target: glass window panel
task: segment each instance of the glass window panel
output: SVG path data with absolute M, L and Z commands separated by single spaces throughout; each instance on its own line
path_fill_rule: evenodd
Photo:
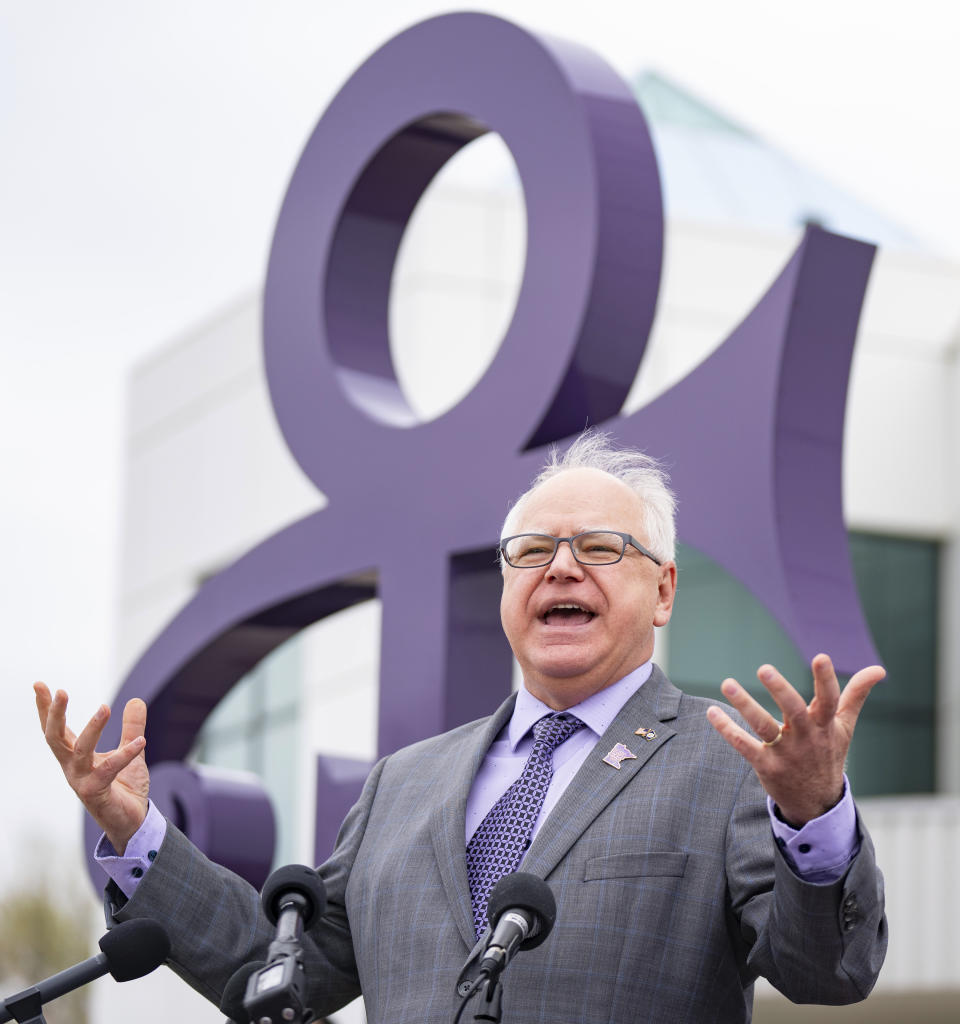
M 856 533 L 850 535 L 850 550 L 861 601 L 877 647 L 888 673 L 887 677 L 872 693 L 867 708 L 873 704 L 933 711 L 936 701 L 936 687 L 938 592 L 938 546 L 935 542 L 878 535 Z
M 244 736 L 231 736 L 227 734 L 205 735 L 195 748 L 192 759 L 204 763 L 213 764 L 227 769 L 249 771 L 254 770 L 251 764 L 251 753 L 249 745 Z
M 678 551 L 678 592 L 668 637 L 670 674 L 674 682 L 688 693 L 721 700 L 720 683 L 729 676 L 733 677 L 773 713 L 777 710 L 756 677 L 756 670 L 764 661 L 773 664 L 803 692 L 809 693 L 809 668 L 777 621 L 744 586 L 713 561 L 690 546 L 680 545 Z
M 935 730 L 938 564 L 938 546 L 934 542 L 853 532 L 850 537 L 851 558 L 866 618 L 889 676 L 873 691 L 862 713 L 847 768 L 858 796 L 933 791 L 935 783 Z M 779 624 L 742 585 L 718 565 L 692 547 L 680 545 L 678 559 L 680 588 L 668 635 L 670 675 L 679 687 L 693 694 L 719 699 L 719 685 L 726 676 L 733 676 L 774 713 L 778 711 L 756 679 L 756 668 L 765 661 L 776 665 L 789 680 L 802 682 L 798 689 L 810 695 L 809 668 Z
M 274 865 L 296 861 L 296 824 L 295 819 L 299 789 L 297 771 L 299 752 L 299 721 L 292 708 L 285 716 L 271 719 L 269 726 L 262 734 L 263 756 L 260 774 L 274 804 L 277 828 L 277 840 Z
M 247 676 L 248 685 L 234 686 L 219 703 L 205 724 L 205 728 L 211 732 L 230 732 L 242 727 L 251 718 L 255 695 L 254 681 L 257 671 L 256 669 Z
M 301 673 L 301 655 L 302 645 L 298 642 L 287 642 L 270 654 L 261 664 L 260 668 L 265 678 L 263 707 L 267 714 L 279 711 L 288 711 L 296 707 L 299 699 L 299 688 Z
M 855 778 L 858 794 L 869 795 L 934 791 L 935 787 L 936 740 L 935 717 L 937 660 L 938 580 L 939 549 L 936 542 L 855 532 L 850 537 L 850 551 L 862 604 L 881 658 L 887 670 L 887 677 L 874 689 L 861 714 L 850 759 L 851 780 Z

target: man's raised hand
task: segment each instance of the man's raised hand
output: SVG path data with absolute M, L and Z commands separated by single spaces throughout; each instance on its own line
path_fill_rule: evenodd
M 740 728 L 720 707 L 711 707 L 706 714 L 721 736 L 751 764 L 764 788 L 773 799 L 785 820 L 798 827 L 828 811 L 842 797 L 844 764 L 860 710 L 874 685 L 885 676 L 884 668 L 872 665 L 854 674 L 841 692 L 830 657 L 821 653 L 813 659 L 814 698 L 809 704 L 772 665 L 763 665 L 756 674 L 782 712 L 782 725 L 733 679 L 723 681 L 722 692 L 747 721 L 757 737 Z
M 146 706 L 142 700 L 135 698 L 129 701 L 124 710 L 121 739 L 118 748 L 107 752 L 96 752 L 96 746 L 110 717 L 110 709 L 105 705 L 100 706 L 78 737 L 66 725 L 67 694 L 59 689 L 52 697 L 46 685 L 38 681 L 34 686 L 40 723 L 47 743 L 57 759 L 69 784 L 119 854 L 123 853 L 127 843 L 143 822 L 148 808 L 149 774 L 143 754 L 145 743 Z

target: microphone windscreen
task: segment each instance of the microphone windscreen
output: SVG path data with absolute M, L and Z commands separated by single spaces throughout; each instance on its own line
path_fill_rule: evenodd
M 280 913 L 283 896 L 293 893 L 300 895 L 306 902 L 307 906 L 303 913 L 303 927 L 308 930 L 315 920 L 323 914 L 326 908 L 326 893 L 323 881 L 314 869 L 304 865 L 290 864 L 277 869 L 268 877 L 261 894 L 261 904 L 265 914 L 271 924 L 276 925 Z
M 229 1020 L 241 1024 L 245 1024 L 248 1020 L 244 1006 L 244 999 L 248 982 L 251 976 L 266 966 L 265 961 L 256 961 L 242 965 L 230 978 L 225 985 L 219 1005 L 220 1011 L 224 1013 Z
M 543 879 L 527 872 L 513 872 L 502 877 L 493 888 L 488 904 L 488 919 L 494 929 L 501 915 L 508 910 L 525 909 L 533 913 L 535 926 L 530 936 L 520 945 L 519 949 L 531 949 L 542 943 L 551 931 L 556 918 L 556 902 L 551 889 Z
M 150 973 L 166 960 L 170 952 L 170 941 L 165 929 L 156 921 L 146 918 L 138 918 L 123 922 L 106 932 L 99 941 L 100 949 L 106 957 L 109 972 L 116 981 L 123 982 L 136 979 Z

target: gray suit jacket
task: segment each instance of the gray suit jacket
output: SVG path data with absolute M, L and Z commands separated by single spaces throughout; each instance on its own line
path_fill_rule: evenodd
M 521 867 L 548 880 L 557 900 L 557 926 L 541 947 L 519 954 L 504 974 L 504 1024 L 656 1021 L 660 1024 L 750 1021 L 753 981 L 761 974 L 795 1002 L 842 1003 L 864 998 L 876 979 L 886 948 L 882 885 L 869 838 L 863 831 L 860 852 L 841 881 L 827 886 L 804 883 L 785 864 L 772 837 L 763 793 L 751 768 L 713 731 L 704 714 L 709 702 L 683 694 L 658 669 L 624 707 L 543 824 Z M 327 1014 L 362 992 L 370 1022 L 451 1024 L 456 1007 L 455 980 L 474 943 L 465 861 L 465 806 L 472 780 L 492 740 L 511 715 L 512 697 L 492 716 L 406 748 L 378 763 L 343 826 L 333 857 L 321 868 L 329 898 L 329 911 L 304 943 L 314 1009 Z M 262 958 L 271 936 L 253 888 L 202 856 L 172 825 L 157 858 L 129 902 L 117 898 L 116 919 L 149 916 L 164 921 L 174 942 L 171 967 L 215 1002 L 230 975 L 243 962 Z M 615 770 L 600 759 L 618 741 L 638 755 Z M 639 726 L 654 730 L 653 739 L 634 735 Z

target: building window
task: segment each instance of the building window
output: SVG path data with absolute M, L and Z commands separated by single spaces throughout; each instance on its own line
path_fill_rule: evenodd
M 265 658 L 233 687 L 207 719 L 197 738 L 190 760 L 229 769 L 249 771 L 260 777 L 273 803 L 277 836 L 274 865 L 296 860 L 296 814 L 298 807 L 299 780 L 298 776 L 300 659 L 297 638 L 282 645 Z
M 862 603 L 876 645 L 888 674 L 871 694 L 860 717 L 850 759 L 851 778 L 858 779 L 858 792 L 867 795 L 935 791 L 936 741 L 935 715 L 938 638 L 938 578 L 939 546 L 936 542 L 854 532 L 850 537 L 851 556 Z
M 929 792 L 935 789 L 936 738 L 935 721 L 937 629 L 938 546 L 935 542 L 852 532 L 849 543 L 855 575 L 868 624 L 888 676 L 872 693 L 861 715 L 847 767 L 857 796 Z M 721 680 L 732 675 L 775 714 L 779 713 L 756 678 L 756 668 L 765 661 L 773 664 L 809 698 L 811 694 L 809 667 L 779 624 L 740 582 L 696 549 L 681 545 L 678 558 L 680 585 L 667 641 L 670 675 L 674 682 L 688 693 L 718 699 Z

